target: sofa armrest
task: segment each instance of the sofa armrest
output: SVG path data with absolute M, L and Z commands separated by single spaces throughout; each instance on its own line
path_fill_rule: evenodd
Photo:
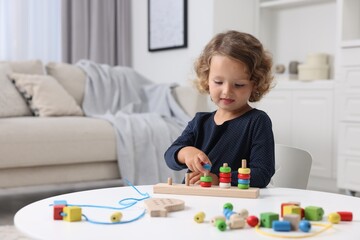
M 208 102 L 208 96 L 204 94 L 200 94 L 196 89 L 190 86 L 177 86 L 176 88 L 175 86 L 173 93 L 174 97 L 182 108 L 189 116 L 193 117 L 198 112 L 205 112 L 210 111 L 210 108 Z

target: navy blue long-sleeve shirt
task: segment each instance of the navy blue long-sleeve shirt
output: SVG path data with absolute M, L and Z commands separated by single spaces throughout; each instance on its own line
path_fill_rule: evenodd
M 219 176 L 219 169 L 224 163 L 228 163 L 232 170 L 232 185 L 237 187 L 238 174 L 238 170 L 241 166 L 242 159 L 247 159 L 247 167 L 251 169 L 251 173 L 250 186 L 262 188 L 267 186 L 275 172 L 274 139 L 271 120 L 265 112 L 257 109 L 253 109 L 234 119 L 227 121 L 220 125 L 216 125 L 214 118 L 215 112 L 205 113 L 197 113 L 193 119 L 188 124 L 181 136 L 179 136 L 167 150 L 164 155 L 167 166 L 174 170 L 180 170 L 188 168 L 185 164 L 181 164 L 177 159 L 177 154 L 183 147 L 192 146 L 202 150 L 209 158 L 212 163 L 211 172 Z

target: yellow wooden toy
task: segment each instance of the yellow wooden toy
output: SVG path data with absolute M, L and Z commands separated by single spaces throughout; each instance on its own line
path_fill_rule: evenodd
M 70 222 L 79 221 L 81 221 L 82 215 L 82 209 L 80 207 L 74 206 L 67 206 L 63 208 L 63 211 L 64 215 L 63 220 Z
M 300 206 L 292 205 L 286 205 L 288 206 L 284 206 L 283 209 L 283 215 L 292 214 L 299 214 L 297 215 L 301 216 L 301 208 Z
M 338 224 L 340 222 L 341 218 L 339 213 L 335 212 L 331 213 L 328 215 L 328 221 L 334 224 Z
M 110 218 L 111 222 L 120 222 L 122 218 L 122 216 L 123 216 L 121 212 L 116 212 L 112 214 Z
M 204 212 L 201 212 L 197 213 L 194 217 L 194 221 L 198 223 L 203 223 L 205 218 L 205 214 Z

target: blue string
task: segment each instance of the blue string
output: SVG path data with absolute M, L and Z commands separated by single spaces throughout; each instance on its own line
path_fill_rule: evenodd
M 137 217 L 130 220 L 125 221 L 113 222 L 104 222 L 96 221 L 89 219 L 86 215 L 82 214 L 82 216 L 86 219 L 84 220 L 90 222 L 88 223 L 97 224 L 106 225 L 123 224 L 130 223 L 138 220 L 144 216 L 146 212 L 146 210 L 142 210 L 144 211 L 138 216 Z
M 138 193 L 142 196 L 144 197 L 140 198 L 125 198 L 119 201 L 118 204 L 124 206 L 122 207 L 114 207 L 108 206 L 94 205 L 74 204 L 67 204 L 67 206 L 75 206 L 83 208 L 98 208 L 102 209 L 119 210 L 127 209 L 128 208 L 135 205 L 137 203 L 146 199 L 150 198 L 150 195 L 147 193 L 143 193 L 138 190 L 131 182 L 126 179 L 124 179 L 126 183 L 130 186 Z M 82 215 L 85 219 L 87 221 L 94 224 L 112 225 L 113 224 L 123 224 L 132 222 L 136 221 L 141 218 L 145 215 L 146 211 L 144 210 L 140 215 L 133 219 L 125 221 L 113 222 L 102 222 L 91 220 L 85 215 L 83 213 Z M 53 206 L 55 204 L 49 204 L 49 206 Z

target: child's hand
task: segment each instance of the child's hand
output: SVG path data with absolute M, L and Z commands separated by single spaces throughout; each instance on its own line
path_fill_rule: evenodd
M 207 164 L 211 165 L 211 163 L 209 159 L 205 153 L 198 149 L 194 147 L 186 147 L 182 149 L 181 149 L 178 154 L 178 159 L 182 162 L 187 165 L 187 166 L 192 172 L 201 173 L 209 172 L 209 170 L 205 169 L 202 165 Z

